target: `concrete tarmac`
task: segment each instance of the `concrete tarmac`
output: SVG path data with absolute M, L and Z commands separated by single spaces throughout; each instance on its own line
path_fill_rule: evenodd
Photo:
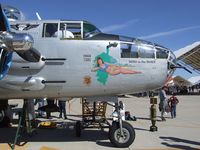
M 119 98 L 125 103 L 126 111 L 130 111 L 132 116 L 136 116 L 138 121 L 128 121 L 134 126 L 136 133 L 136 137 L 134 143 L 128 148 L 119 148 L 123 150 L 172 150 L 178 149 L 189 150 L 193 150 L 200 149 L 200 96 L 177 96 L 180 102 L 177 106 L 177 116 L 175 119 L 171 119 L 170 113 L 166 115 L 166 121 L 162 122 L 160 118 L 160 113 L 157 108 L 157 120 L 156 124 L 158 128 L 158 132 L 151 132 L 149 131 L 151 124 L 149 117 L 149 113 L 150 103 L 149 98 L 138 98 L 134 97 L 124 98 Z M 96 129 L 87 129 L 82 131 L 82 136 L 79 138 L 75 136 L 75 132 L 72 126 L 70 128 L 54 129 L 37 129 L 37 134 L 33 134 L 32 137 L 25 137 L 21 139 L 21 146 L 16 146 L 15 149 L 18 150 L 86 150 L 107 150 L 120 149 L 113 146 L 108 139 L 108 135 L 107 130 L 104 131 Z M 16 130 L 16 128 L 0 128 L 0 150 L 10 150 L 9 143 L 13 143 Z M 68 120 L 64 120 L 64 122 L 72 122 L 72 123 L 76 120 L 80 120 L 81 118 L 75 115 L 80 115 L 82 111 L 80 101 L 79 99 L 75 99 L 67 103 Z M 50 120 L 59 121 L 63 121 L 62 119 L 58 119 L 58 113 L 53 113 L 52 116 L 55 116 Z M 107 109 L 107 116 L 110 117 L 112 109 L 110 106 Z

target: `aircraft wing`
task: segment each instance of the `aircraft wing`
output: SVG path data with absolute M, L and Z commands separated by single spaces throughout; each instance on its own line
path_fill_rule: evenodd
M 178 50 L 173 53 L 176 55 L 178 61 L 180 61 L 182 65 L 186 66 L 188 68 L 197 72 L 198 73 L 200 73 L 200 62 L 199 64 L 200 60 L 200 41 L 196 42 L 192 44 Z

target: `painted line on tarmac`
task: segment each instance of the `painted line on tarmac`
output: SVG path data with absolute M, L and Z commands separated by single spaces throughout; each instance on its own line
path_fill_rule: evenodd
M 28 150 L 29 144 L 26 144 L 22 146 L 17 146 L 16 144 L 15 149 L 16 150 Z M 0 144 L 0 150 L 11 150 L 11 149 L 10 145 L 3 143 L 5 144 Z
M 24 144 L 26 145 L 20 146 L 16 145 L 15 148 L 15 150 L 27 150 L 31 147 L 30 146 L 29 144 Z M 11 150 L 11 149 L 10 145 L 9 145 L 5 143 L 4 144 L 0 144 L 0 150 Z M 38 150 L 58 150 L 60 149 L 45 146 L 43 146 Z
M 41 146 L 43 147 L 39 149 L 42 150 L 60 150 L 58 149 L 49 147 L 43 146 Z

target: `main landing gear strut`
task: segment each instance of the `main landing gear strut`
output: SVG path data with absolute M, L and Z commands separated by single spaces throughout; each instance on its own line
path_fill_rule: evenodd
M 31 104 L 29 100 L 25 99 L 24 102 L 22 110 L 19 114 L 19 120 L 17 130 L 15 136 L 15 138 L 13 144 L 11 144 L 11 146 L 12 150 L 16 149 L 15 148 L 15 144 L 16 146 L 18 142 L 19 144 L 17 145 L 21 145 L 19 139 L 23 137 L 22 136 L 23 134 L 27 134 L 30 138 L 31 137 L 33 133 L 38 133 L 35 130 L 35 124 L 33 117 L 29 111 L 30 111 Z M 26 142 L 22 144 L 23 146 Z

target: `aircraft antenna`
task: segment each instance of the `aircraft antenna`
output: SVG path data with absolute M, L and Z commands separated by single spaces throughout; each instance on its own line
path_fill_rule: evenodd
M 38 12 L 36 12 L 36 17 L 37 15 L 38 20 L 42 20 Z

